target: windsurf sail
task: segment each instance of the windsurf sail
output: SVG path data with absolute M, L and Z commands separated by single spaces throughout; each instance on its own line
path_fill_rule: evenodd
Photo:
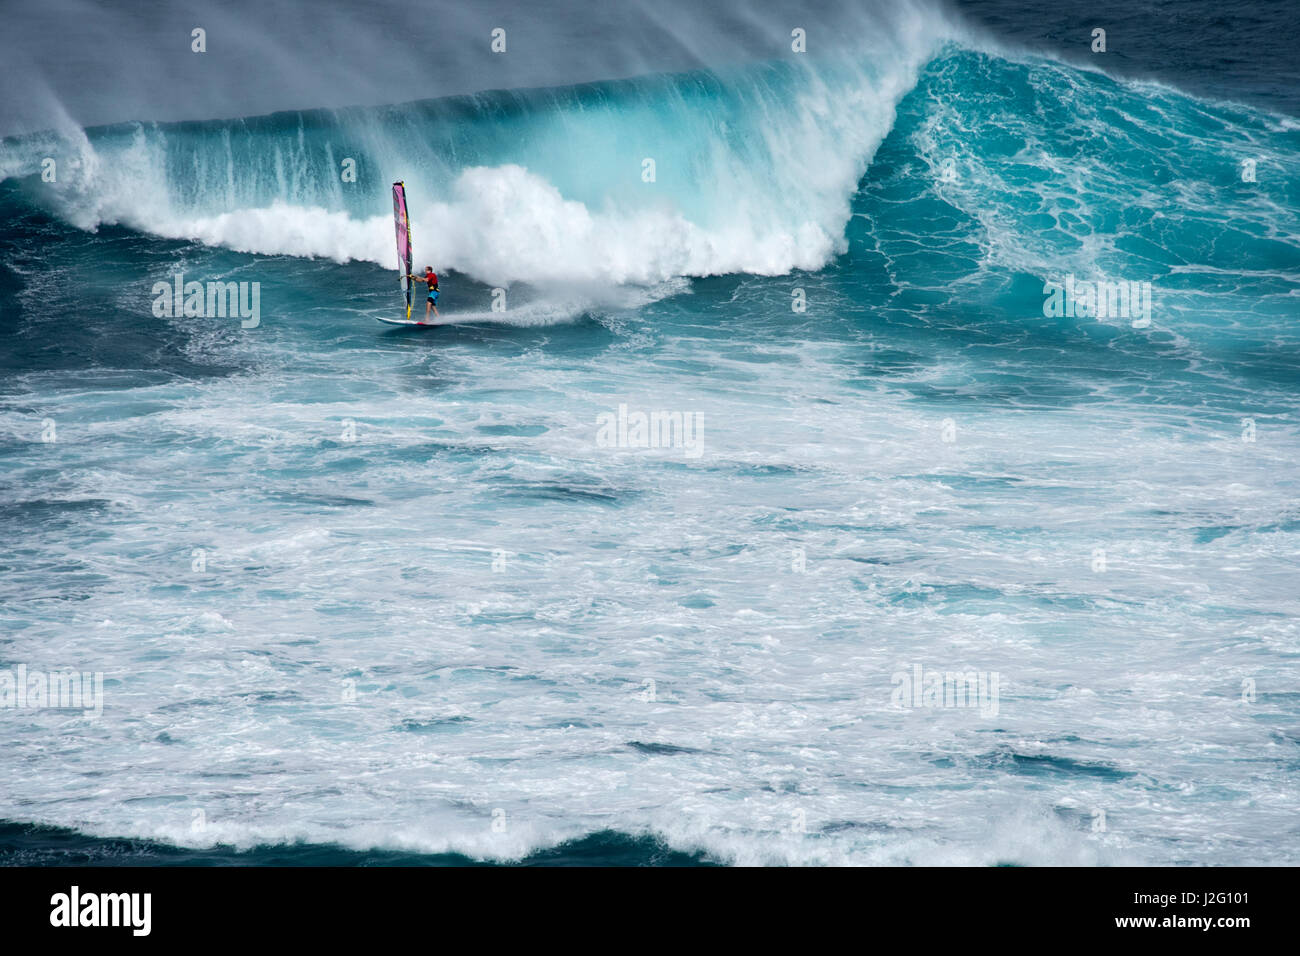
M 409 277 L 412 272 L 412 248 L 404 182 L 400 181 L 393 184 L 393 204 L 397 251 L 401 281 L 406 297 L 406 318 L 410 319 L 412 307 L 412 281 Z

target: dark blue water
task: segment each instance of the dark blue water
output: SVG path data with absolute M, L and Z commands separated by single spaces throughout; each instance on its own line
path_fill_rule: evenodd
M 198 850 L 139 840 L 93 838 L 73 830 L 18 824 L 0 824 L 0 866 L 317 866 L 346 867 L 363 866 L 467 866 L 490 865 L 463 855 L 350 850 L 345 847 L 313 844 L 261 846 L 241 851 L 224 845 Z M 517 862 L 523 866 L 713 866 L 703 855 L 677 852 L 655 839 L 610 832 L 602 832 L 532 854 Z
M 1300 11 L 1287 0 L 1264 0 L 1228 7 L 1210 0 L 1151 0 L 1136 3 L 1117 0 L 1031 4 L 998 0 L 959 0 L 957 8 L 998 37 L 1055 54 L 1079 65 L 1087 64 L 1115 75 L 1158 79 L 1200 96 L 1235 99 L 1267 106 L 1295 117 L 1300 111 L 1300 53 L 1291 39 L 1300 23 Z M 1106 30 L 1106 52 L 1092 52 L 1093 29 Z

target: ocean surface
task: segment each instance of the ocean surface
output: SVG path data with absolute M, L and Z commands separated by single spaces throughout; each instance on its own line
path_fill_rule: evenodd
M 1295 4 L 1263 3 L 1229 14 L 1203 3 L 1063 4 L 906 2 L 848 15 L 807 7 L 807 53 L 794 53 L 787 23 L 757 24 L 723 62 L 683 34 L 673 68 L 615 71 L 617 44 L 563 85 L 478 84 L 453 96 L 320 97 L 271 114 L 203 101 L 201 119 L 145 96 L 66 104 L 46 127 L 18 124 L 0 144 L 0 772 L 0 864 L 531 864 L 1294 865 L 1300 861 L 1300 156 Z M 374 320 L 401 316 L 389 187 L 406 181 L 416 265 L 441 273 L 440 327 L 395 329 Z M 257 323 L 160 307 L 175 279 L 257 284 Z M 19 671 L 102 674 L 101 713 L 17 700 Z M 1051 289 L 1117 282 L 1134 291 L 1132 316 L 1053 308 Z M 918 675 L 979 674 L 980 704 L 906 690 Z M 637 444 L 635 416 L 662 411 L 683 425 L 656 448 Z M 1110 25 L 1105 55 L 1089 51 L 1091 29 Z

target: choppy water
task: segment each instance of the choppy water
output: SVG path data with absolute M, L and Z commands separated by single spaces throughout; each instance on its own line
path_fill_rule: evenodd
M 5 140 L 0 171 L 0 669 L 103 671 L 103 716 L 33 708 L 1 710 L 3 858 L 231 862 L 562 862 L 1294 864 L 1300 729 L 1296 382 L 1300 382 L 1300 124 L 1268 94 L 1247 105 L 1024 51 L 916 8 L 857 52 L 566 88 L 219 122 L 139 124 Z M 418 262 L 443 271 L 442 329 L 388 329 L 372 317 L 398 313 L 387 191 L 406 179 Z M 260 323 L 153 315 L 154 287 L 180 271 L 188 279 L 260 282 Z M 1044 283 L 1077 279 L 1151 283 L 1151 322 L 1044 315 Z M 997 675 L 996 708 L 896 706 L 894 678 L 915 668 Z M 598 421 L 620 407 L 697 416 L 698 447 L 602 448 Z M 40 159 L 55 150 L 74 172 L 56 186 L 40 182 Z M 363 175 L 345 187 L 332 172 L 348 155 Z M 656 183 L 642 182 L 642 156 L 656 158 Z

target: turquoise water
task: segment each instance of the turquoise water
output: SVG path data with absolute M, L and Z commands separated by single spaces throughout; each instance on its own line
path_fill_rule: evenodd
M 2 714 L 6 861 L 441 863 L 1295 863 L 1299 644 L 1296 590 L 1300 252 L 1300 124 L 1284 115 L 996 48 L 937 27 L 852 58 L 772 63 L 554 90 L 198 124 L 140 124 L 5 142 L 0 243 L 0 667 L 104 672 L 103 716 L 31 708 Z M 390 329 L 372 320 L 399 310 L 387 189 L 406 180 L 417 257 L 442 273 L 444 328 Z M 153 315 L 153 285 L 180 271 L 189 279 L 260 282 L 261 322 Z M 1045 284 L 1065 278 L 1151 283 L 1151 321 L 1044 314 Z M 915 667 L 999 675 L 997 711 L 894 706 L 894 677 Z M 598 423 L 619 408 L 697 415 L 699 448 L 603 447 Z M 76 172 L 53 188 L 39 180 L 39 159 L 57 146 Z M 357 184 L 331 174 L 344 157 L 357 159 Z

